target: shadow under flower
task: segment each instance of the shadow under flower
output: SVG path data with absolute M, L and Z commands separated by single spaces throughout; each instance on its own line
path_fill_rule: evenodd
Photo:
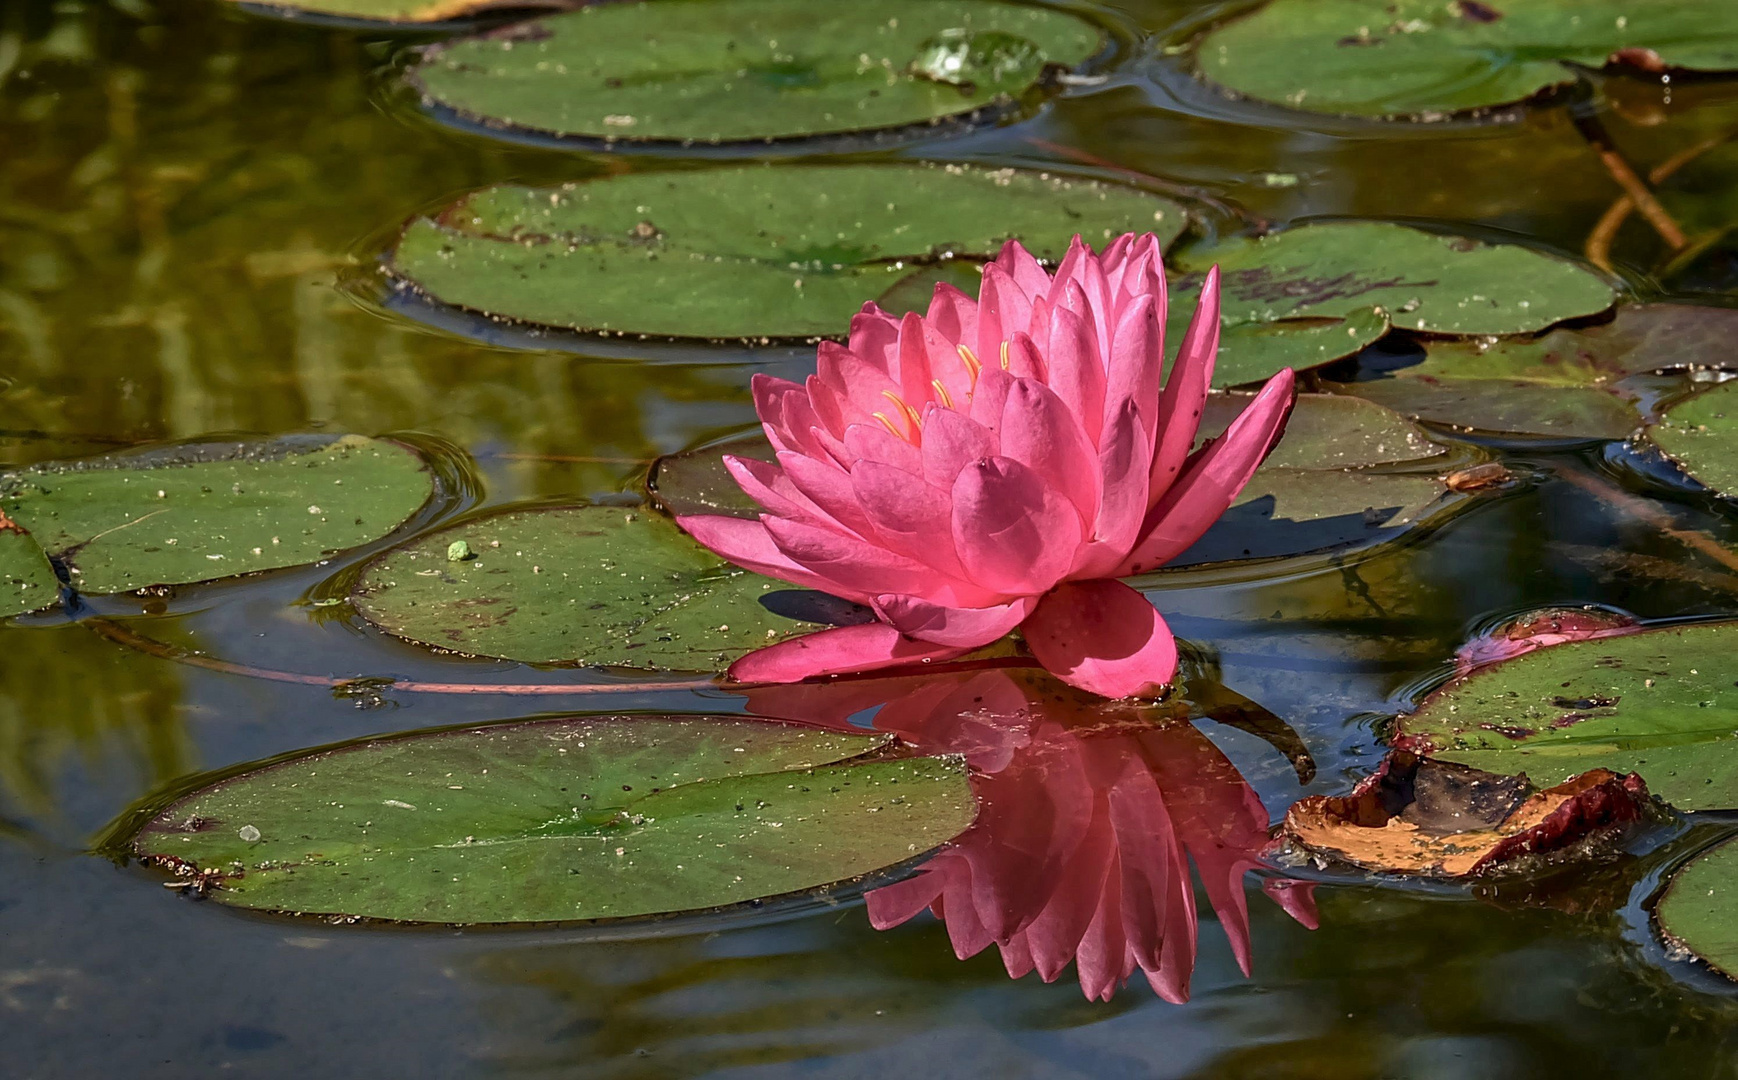
M 869 727 L 894 734 L 924 753 L 962 753 L 971 766 L 980 811 L 974 824 L 909 878 L 867 894 L 869 918 L 877 929 L 890 929 L 928 909 L 943 921 L 960 960 L 996 944 L 1011 978 L 1034 972 L 1052 983 L 1074 962 L 1083 992 L 1090 1000 L 1107 1000 L 1139 969 L 1157 994 L 1172 1003 L 1187 1001 L 1196 954 L 1198 915 L 1189 865 L 1192 860 L 1242 971 L 1251 971 L 1250 929 L 1244 882 L 1269 841 L 1269 814 L 1230 760 L 1190 722 L 1195 709 L 1184 699 L 1159 702 L 1108 701 L 1084 694 L 1037 670 L 998 669 L 767 687 L 742 691 L 757 714 L 841 728 Z M 1317 925 L 1310 884 L 1265 878 L 1265 893 L 1306 927 Z

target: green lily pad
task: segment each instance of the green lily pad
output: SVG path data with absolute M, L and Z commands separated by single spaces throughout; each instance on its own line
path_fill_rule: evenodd
M 1342 549 L 1392 537 L 1456 504 L 1440 476 L 1445 449 L 1414 424 L 1384 408 L 1352 398 L 1302 394 L 1281 441 L 1224 518 L 1166 569 Z M 672 515 L 713 514 L 754 518 L 760 508 L 740 490 L 721 464 L 724 453 L 772 461 L 772 448 L 759 432 L 657 460 L 647 478 L 652 499 Z M 1226 393 L 1211 398 L 1202 421 L 1202 437 L 1220 434 L 1246 403 L 1250 395 Z
M 765 605 L 807 594 L 785 584 L 735 568 L 704 549 L 661 516 L 638 509 L 590 506 L 519 510 L 471 520 L 431 533 L 380 555 L 365 568 L 352 597 L 354 608 L 371 623 L 398 637 L 463 654 L 532 662 L 659 670 L 714 671 L 755 648 L 817 627 L 776 613 Z M 461 541 L 473 557 L 454 559 L 449 552 Z
M 1599 313 L 1611 307 L 1617 294 L 1603 278 L 1578 264 L 1519 245 L 1486 243 L 1464 237 L 1437 235 L 1389 222 L 1314 222 L 1259 237 L 1234 237 L 1181 250 L 1172 261 L 1179 269 L 1200 274 L 1216 263 L 1222 270 L 1222 319 L 1228 323 L 1260 323 L 1304 316 L 1346 318 L 1365 308 L 1379 307 L 1397 328 L 1444 335 L 1516 334 L 1541 330 L 1562 320 Z
M 717 717 L 618 717 L 555 720 L 392 736 L 310 753 L 214 781 L 153 816 L 129 843 L 133 855 L 188 876 L 204 873 L 213 898 L 230 905 L 261 910 L 426 923 L 498 923 L 617 919 L 710 909 L 823 887 L 910 860 L 965 830 L 976 809 L 962 762 L 945 758 L 877 759 L 868 755 L 889 745 L 887 736 L 839 734 L 783 724 Z
M 1698 957 L 1727 978 L 1738 979 L 1738 840 L 1729 840 L 1695 857 L 1676 873 L 1656 906 L 1655 917 L 1662 936 L 1670 943 Z
M 33 612 L 50 606 L 58 600 L 58 581 L 46 556 L 30 535 L 12 522 L 0 517 L 0 618 Z
M 412 24 L 439 23 L 503 9 L 517 10 L 559 8 L 570 6 L 570 0 L 231 0 L 246 8 L 297 18 L 311 16 L 355 21 Z
M 1648 430 L 1651 440 L 1675 460 L 1692 478 L 1723 495 L 1738 496 L 1738 382 L 1725 382 L 1690 397 L 1668 409 L 1661 421 Z
M 1731 364 L 1730 343 L 1738 333 L 1738 310 L 1675 304 L 1621 305 L 1611 323 L 1581 328 L 1558 328 L 1538 338 L 1485 342 L 1428 341 L 1424 362 L 1359 382 L 1327 385 L 1333 392 L 1354 394 L 1381 403 L 1413 418 L 1473 429 L 1571 438 L 1614 439 L 1628 436 L 1643 422 L 1632 398 L 1619 381 L 1649 371 Z
M 1354 355 L 1387 334 L 1391 325 L 1386 311 L 1370 306 L 1341 317 L 1307 317 L 1262 321 L 1223 321 L 1213 380 L 1216 389 L 1260 383 L 1287 366 L 1300 371 Z M 1194 296 L 1187 290 L 1174 291 L 1167 318 L 1166 341 L 1180 342 L 1194 312 Z
M 766 141 L 889 129 L 973 117 L 989 106 L 1007 105 L 1036 88 L 1052 65 L 1072 70 L 1106 49 L 1106 36 L 1096 25 L 1068 12 L 999 0 L 879 0 L 874 5 L 816 5 L 806 0 L 657 0 L 599 4 L 428 49 L 406 76 L 428 104 L 490 128 L 621 143 Z
M 1240 96 L 1318 113 L 1431 120 L 1513 104 L 1577 81 L 1575 66 L 1598 68 L 1613 60 L 1644 70 L 1738 71 L 1738 9 L 1725 0 L 1674 0 L 1638 3 L 1634 0 L 1275 0 L 1204 35 L 1196 49 L 1197 74 Z
M 158 585 L 188 584 L 309 563 L 382 538 L 401 526 L 427 502 L 434 490 L 434 476 L 416 453 L 396 442 L 347 435 L 338 439 L 287 439 L 261 443 L 210 443 L 37 466 L 0 475 L 0 512 L 24 527 L 41 548 L 68 568 L 73 587 L 88 594 L 120 593 Z
M 1551 786 L 1593 767 L 1640 773 L 1652 792 L 1682 810 L 1738 809 L 1738 622 L 1667 627 L 1623 636 L 1556 645 L 1480 668 L 1438 690 L 1397 723 L 1398 742 L 1411 749 L 1504 775 L 1525 772 L 1535 784 Z
M 1016 236 L 1039 258 L 1060 259 L 1076 232 L 1097 245 L 1125 232 L 1155 232 L 1167 242 L 1187 225 L 1180 205 L 1128 186 L 1016 170 L 918 164 L 891 165 L 759 165 L 695 171 L 630 174 L 555 188 L 487 188 L 408 226 L 389 262 L 393 272 L 437 300 L 494 316 L 579 330 L 690 338 L 751 338 L 843 335 L 862 304 L 905 288 L 907 308 L 927 306 L 938 260 L 987 259 Z
M 1384 408 L 1350 398 L 1300 394 L 1283 438 L 1224 515 L 1189 549 L 1160 571 L 1202 568 L 1214 564 L 1344 550 L 1390 539 L 1460 503 L 1442 479 L 1446 449 L 1414 424 Z M 1218 435 L 1245 406 L 1251 395 L 1230 392 L 1210 398 L 1202 420 L 1202 437 Z

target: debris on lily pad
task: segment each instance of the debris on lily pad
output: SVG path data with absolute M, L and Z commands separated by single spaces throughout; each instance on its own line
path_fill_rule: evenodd
M 507 10 L 526 11 L 570 8 L 586 0 L 231 0 L 246 8 L 291 19 L 324 19 L 345 24 L 382 23 L 417 27 Z
M 491 131 L 620 145 L 747 143 L 898 129 L 931 130 L 939 123 L 974 123 L 1011 109 L 1058 73 L 1074 71 L 1104 51 L 1109 40 L 1098 26 L 1069 11 L 1001 0 L 878 0 L 873 4 L 817 4 L 810 0 L 626 0 L 597 4 L 428 48 L 406 76 L 437 116 L 454 116 Z
M 1649 815 L 1651 803 L 1645 782 L 1633 773 L 1626 776 L 1596 768 L 1542 791 L 1523 774 L 1508 776 L 1395 751 L 1347 796 L 1310 796 L 1289 809 L 1279 834 L 1297 850 L 1314 857 L 1377 872 L 1460 879 L 1481 874 L 1523 856 L 1557 852 L 1610 832 Z
M 1456 652 L 1457 674 L 1465 674 L 1477 667 L 1517 657 L 1540 648 L 1576 641 L 1593 640 L 1636 632 L 1641 628 L 1640 622 L 1628 614 L 1592 607 L 1574 608 L 1545 608 L 1531 611 L 1474 637 Z
M 625 174 L 550 188 L 503 186 L 484 189 L 408 226 L 386 264 L 398 281 L 437 302 L 520 322 L 615 335 L 709 339 L 811 338 L 843 334 L 864 303 L 874 300 L 895 311 L 927 308 L 938 279 L 977 295 L 977 267 L 1015 238 L 1040 259 L 1060 260 L 1076 233 L 1098 247 L 1127 232 L 1152 232 L 1168 243 L 1188 225 L 1182 205 L 1132 186 L 1044 172 L 919 163 L 835 165 L 783 164 Z
M 1271 0 L 1203 34 L 1195 48 L 1196 73 L 1236 95 L 1304 111 L 1349 116 L 1435 121 L 1519 103 L 1577 82 L 1581 69 L 1610 67 L 1658 78 L 1662 72 L 1738 72 L 1738 7 L 1725 0 Z

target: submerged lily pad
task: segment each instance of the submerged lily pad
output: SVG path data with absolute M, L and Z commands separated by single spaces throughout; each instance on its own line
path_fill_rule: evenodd
M 1552 785 L 1595 767 L 1640 774 L 1654 793 L 1684 811 L 1738 807 L 1738 623 L 1715 623 L 1656 629 L 1620 636 L 1555 645 L 1474 670 L 1427 697 L 1414 713 L 1398 718 L 1396 743 L 1406 748 L 1502 775 L 1525 772 L 1535 784 Z
M 46 556 L 26 531 L 0 513 L 0 618 L 33 612 L 52 605 L 58 598 L 58 581 Z
M 1651 440 L 1681 465 L 1692 478 L 1723 495 L 1738 496 L 1738 381 L 1729 381 L 1694 395 L 1668 409 L 1661 421 L 1648 430 Z
M 1317 113 L 1430 120 L 1512 104 L 1578 80 L 1576 66 L 1598 68 L 1612 61 L 1640 70 L 1738 71 L 1738 8 L 1725 0 L 1670 0 L 1642 3 L 1631 0 L 1274 0 L 1205 34 L 1196 48 L 1197 73 L 1238 95 Z
M 988 106 L 1010 106 L 1038 86 L 1051 68 L 1074 69 L 1106 49 L 1104 31 L 1069 12 L 1002 0 L 881 0 L 873 5 L 834 4 L 818 8 L 807 0 L 653 0 L 649 3 L 604 3 L 431 48 L 407 74 L 426 104 L 495 129 L 621 143 L 736 143 L 863 132 L 978 118 Z
M 1487 243 L 1465 237 L 1437 235 L 1389 222 L 1343 221 L 1309 223 L 1259 237 L 1236 237 L 1183 249 L 1172 260 L 1179 269 L 1201 274 L 1216 263 L 1222 270 L 1222 319 L 1227 323 L 1266 323 L 1298 317 L 1346 318 L 1372 306 L 1382 310 L 1396 328 L 1449 336 L 1531 333 L 1563 320 L 1598 313 L 1611 307 L 1616 295 L 1609 282 L 1579 264 L 1520 245 Z M 1196 280 L 1184 279 L 1184 287 L 1198 287 Z
M 1388 538 L 1452 505 L 1452 497 L 1439 474 L 1445 449 L 1415 425 L 1384 408 L 1352 398 L 1302 394 L 1282 440 L 1223 519 L 1166 569 L 1339 549 Z M 650 495 L 668 512 L 678 515 L 706 513 L 753 518 L 760 510 L 737 486 L 721 464 L 724 453 L 772 461 L 774 452 L 761 434 L 756 433 L 658 460 L 649 474 Z M 1203 415 L 1202 437 L 1220 434 L 1249 399 L 1249 394 L 1215 394 Z
M 73 587 L 88 594 L 118 593 L 158 585 L 188 584 L 308 563 L 385 537 L 415 514 L 434 493 L 434 476 L 416 453 L 396 442 L 349 436 L 336 439 L 285 439 L 262 443 L 209 443 L 39 466 L 0 475 L 0 512 L 25 528 L 41 549 L 67 567 Z
M 696 338 L 749 338 L 842 335 L 860 307 L 917 277 L 920 294 L 909 307 L 927 306 L 936 264 L 956 267 L 955 258 L 992 258 L 1007 239 L 1018 238 L 1039 258 L 1060 259 L 1076 232 L 1097 245 L 1125 232 L 1154 232 L 1168 242 L 1187 224 L 1183 208 L 1166 199 L 1123 185 L 1015 170 L 919 164 L 889 165 L 759 165 L 697 171 L 629 174 L 557 188 L 494 187 L 469 195 L 434 217 L 412 221 L 391 258 L 391 270 L 437 300 L 499 317 L 580 330 Z
M 1424 361 L 1360 381 L 1328 386 L 1335 392 L 1356 394 L 1418 419 L 1476 429 L 1571 438 L 1623 438 L 1643 422 L 1632 398 L 1619 381 L 1643 372 L 1734 364 L 1729 345 L 1738 333 L 1738 310 L 1661 303 L 1620 306 L 1611 322 L 1592 327 L 1558 328 L 1538 338 L 1487 342 L 1427 341 Z
M 895 128 L 972 117 L 991 105 L 1007 105 L 1035 88 L 1052 65 L 1071 70 L 1105 50 L 1106 37 L 1097 26 L 1069 12 L 998 0 L 879 0 L 874 4 L 814 4 L 809 0 L 657 0 L 599 4 L 429 49 L 407 75 L 428 104 L 496 129 L 615 142 L 703 142 L 764 141 Z
M 1676 873 L 1656 906 L 1655 915 L 1660 932 L 1669 943 L 1697 956 L 1725 977 L 1738 980 L 1738 840 L 1728 840 L 1696 857 Z
M 888 736 L 839 734 L 784 724 L 717 717 L 618 717 L 556 720 L 392 736 L 315 752 L 217 780 L 154 815 L 128 845 L 134 855 L 204 884 L 221 903 L 261 910 L 427 923 L 494 923 L 613 919 L 702 910 L 826 886 L 907 861 L 964 831 L 976 813 L 963 762 L 940 758 L 877 759 L 866 756 L 889 745 Z
M 703 548 L 663 517 L 643 510 L 590 506 L 517 510 L 462 522 L 381 554 L 365 568 L 353 595 L 354 608 L 371 622 L 394 636 L 460 653 L 529 662 L 684 671 L 716 671 L 750 650 L 816 627 L 776 613 L 770 608 L 808 593 L 732 566 Z M 462 543 L 470 557 L 453 558 L 452 550 Z

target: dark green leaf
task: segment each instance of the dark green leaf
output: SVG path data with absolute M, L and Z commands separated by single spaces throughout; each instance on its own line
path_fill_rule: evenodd
M 1660 423 L 1650 428 L 1648 434 L 1657 445 L 1679 463 L 1690 476 L 1711 489 L 1728 496 L 1738 496 L 1738 382 L 1726 382 L 1692 396 L 1668 409 Z
M 33 538 L 20 528 L 0 518 L 0 618 L 36 611 L 54 604 L 58 598 L 58 581 L 46 557 Z
M 842 336 L 864 302 L 893 294 L 896 307 L 926 308 L 939 259 L 992 257 L 1009 238 L 1018 238 L 1040 258 L 1059 259 L 1077 232 L 1098 246 L 1120 233 L 1153 231 L 1168 242 L 1186 226 L 1184 211 L 1173 202 L 1127 186 L 1006 169 L 905 164 L 822 166 L 752 166 L 696 171 L 631 174 L 553 189 L 498 187 L 474 193 L 434 217 L 411 222 L 392 257 L 393 271 L 439 301 L 516 320 L 584 330 L 695 338 Z M 976 296 L 975 277 L 969 267 L 949 275 Z
M 1570 64 L 1599 69 L 1615 54 L 1639 68 L 1738 71 L 1738 9 L 1725 0 L 1476 0 L 1276 0 L 1203 36 L 1197 48 L 1198 74 L 1241 96 L 1320 113 L 1429 120 L 1515 103 L 1579 78 Z
M 1552 646 L 1476 670 L 1429 696 L 1413 714 L 1400 717 L 1397 732 L 1408 747 L 1500 774 L 1526 773 L 1535 784 L 1550 786 L 1594 767 L 1641 774 L 1655 794 L 1683 810 L 1738 808 L 1738 686 L 1738 624 L 1718 623 L 1665 628 L 1628 635 Z
M 1675 874 L 1657 906 L 1656 916 L 1661 933 L 1669 942 L 1692 953 L 1729 978 L 1738 978 L 1738 840 L 1729 840 L 1697 856 Z
M 521 510 L 475 519 L 426 535 L 369 563 L 352 597 L 356 608 L 368 621 L 397 636 L 460 653 L 542 663 L 559 662 L 659 670 L 714 671 L 750 650 L 816 627 L 773 613 L 763 601 L 776 591 L 806 595 L 793 587 L 736 568 L 712 555 L 663 517 L 641 510 L 597 506 Z M 462 540 L 474 558 L 451 559 L 451 548 Z
M 429 103 L 492 127 L 613 141 L 718 142 L 782 139 L 930 124 L 1017 98 L 1035 87 L 1048 64 L 1074 69 L 1104 49 L 1106 39 L 1099 28 L 1071 13 L 999 0 L 879 0 L 875 3 L 816 5 L 808 0 L 658 0 L 600 4 L 430 49 L 407 75 Z
M 74 587 L 90 594 L 118 593 L 156 585 L 186 584 L 308 563 L 389 535 L 430 499 L 434 476 L 418 456 L 399 443 L 347 435 L 338 439 L 291 439 L 265 443 L 209 443 L 64 463 L 50 463 L 0 475 L 0 511 L 26 528 L 41 547 L 68 567 Z
M 889 739 L 722 717 L 622 717 L 542 721 L 388 737 L 308 754 L 216 781 L 157 814 L 130 843 L 134 855 L 181 872 L 221 874 L 216 900 L 253 909 L 417 922 L 492 923 L 609 919 L 693 911 L 818 888 L 907 861 L 964 831 L 976 812 L 963 764 L 943 758 L 864 759 Z

